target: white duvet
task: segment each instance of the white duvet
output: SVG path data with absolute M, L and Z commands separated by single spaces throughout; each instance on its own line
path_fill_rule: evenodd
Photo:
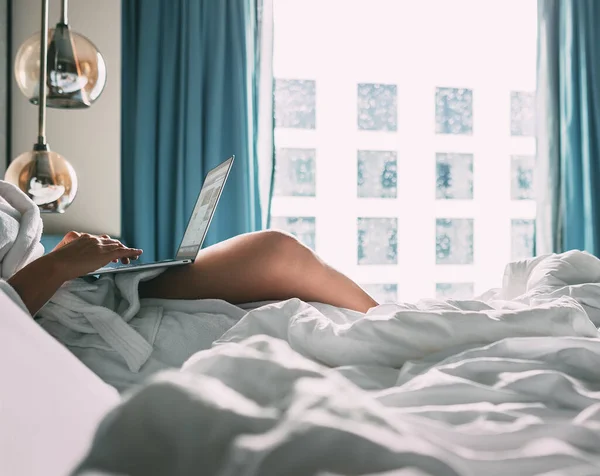
M 587 253 L 571 252 L 508 265 L 502 289 L 491 291 L 476 301 L 424 301 L 414 304 L 381 305 L 365 314 L 294 300 L 267 305 L 250 312 L 209 350 L 197 353 L 178 371 L 163 372 L 132 393 L 101 425 L 92 450 L 77 473 L 96 468 L 112 474 L 225 475 L 393 474 L 476 475 L 600 475 L 600 341 L 597 328 L 600 322 L 600 261 Z

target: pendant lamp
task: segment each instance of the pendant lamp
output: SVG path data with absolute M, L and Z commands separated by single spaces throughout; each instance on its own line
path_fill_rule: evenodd
M 92 42 L 84 36 L 71 30 L 68 23 L 68 0 L 62 0 L 60 21 L 47 34 L 47 40 L 49 44 L 47 57 L 48 65 L 46 82 L 47 92 L 47 106 L 53 108 L 76 109 L 88 108 L 97 100 L 105 87 L 107 75 L 104 58 Z M 39 80 L 40 35 L 35 34 L 22 44 L 17 53 L 14 68 L 15 77 L 20 89 L 30 102 L 37 105 L 39 101 Z
M 63 213 L 68 206 L 72 203 L 77 193 L 78 183 L 75 171 L 68 161 L 56 152 L 51 151 L 46 140 L 46 96 L 45 79 L 47 75 L 48 41 L 48 0 L 42 0 L 42 13 L 39 55 L 38 91 L 43 91 L 37 101 L 39 110 L 38 119 L 38 139 L 32 150 L 24 153 L 12 161 L 5 174 L 5 180 L 17 186 L 31 198 L 38 206 L 41 212 Z

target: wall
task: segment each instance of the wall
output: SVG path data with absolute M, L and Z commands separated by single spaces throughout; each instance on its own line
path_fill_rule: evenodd
M 94 233 L 107 233 L 113 236 L 120 236 L 120 148 L 121 60 L 121 0 L 74 0 L 69 3 L 69 23 L 72 29 L 88 37 L 98 48 L 103 55 L 107 65 L 108 77 L 105 89 L 98 101 L 88 110 L 64 110 L 48 109 L 47 122 L 47 136 L 50 147 L 70 161 L 77 173 L 79 181 L 79 192 L 74 202 L 63 215 L 43 214 L 45 233 L 63 233 L 72 229 Z M 37 108 L 30 104 L 20 91 L 13 77 L 11 127 L 11 154 L 13 158 L 31 149 L 37 137 Z M 41 4 L 40 0 L 12 0 L 12 62 L 21 43 L 40 29 Z M 53 26 L 59 19 L 61 0 L 50 0 L 49 25 Z

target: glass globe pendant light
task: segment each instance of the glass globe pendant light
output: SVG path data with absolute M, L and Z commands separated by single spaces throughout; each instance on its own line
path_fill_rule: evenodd
M 100 96 L 106 84 L 107 73 L 104 58 L 92 42 L 84 36 L 72 31 L 68 24 L 68 0 L 62 0 L 61 19 L 48 33 L 49 48 L 47 57 L 48 65 L 46 86 L 47 90 L 47 106 L 54 108 L 80 109 L 90 107 Z M 39 101 L 39 76 L 40 38 L 36 33 L 22 44 L 17 53 L 14 68 L 15 77 L 20 89 L 30 102 L 37 105 Z
M 38 141 L 33 145 L 33 150 L 22 154 L 12 161 L 5 174 L 5 180 L 17 186 L 37 204 L 41 212 L 63 213 L 68 206 L 72 203 L 77 193 L 78 183 L 75 171 L 68 161 L 56 152 L 51 151 L 46 141 L 46 96 L 45 79 L 47 75 L 48 39 L 48 0 L 42 0 L 42 19 L 41 44 L 39 60 L 40 70 L 37 76 L 39 80 L 38 91 L 42 91 L 38 101 Z

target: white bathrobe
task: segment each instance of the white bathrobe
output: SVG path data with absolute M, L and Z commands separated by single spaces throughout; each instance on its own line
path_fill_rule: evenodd
M 179 368 L 188 357 L 200 350 L 206 349 L 246 313 L 243 309 L 218 300 L 201 300 L 193 301 L 154 299 L 139 300 L 138 285 L 140 281 L 150 279 L 164 270 L 154 270 L 104 276 L 97 280 L 79 279 L 66 283 L 36 315 L 39 324 L 64 345 L 98 375 L 119 390 L 123 390 L 147 376 L 165 368 Z M 25 309 L 20 298 L 5 280 L 27 264 L 43 255 L 44 250 L 40 243 L 42 223 L 38 207 L 16 187 L 0 180 L 0 270 L 1 274 L 0 289 Z

